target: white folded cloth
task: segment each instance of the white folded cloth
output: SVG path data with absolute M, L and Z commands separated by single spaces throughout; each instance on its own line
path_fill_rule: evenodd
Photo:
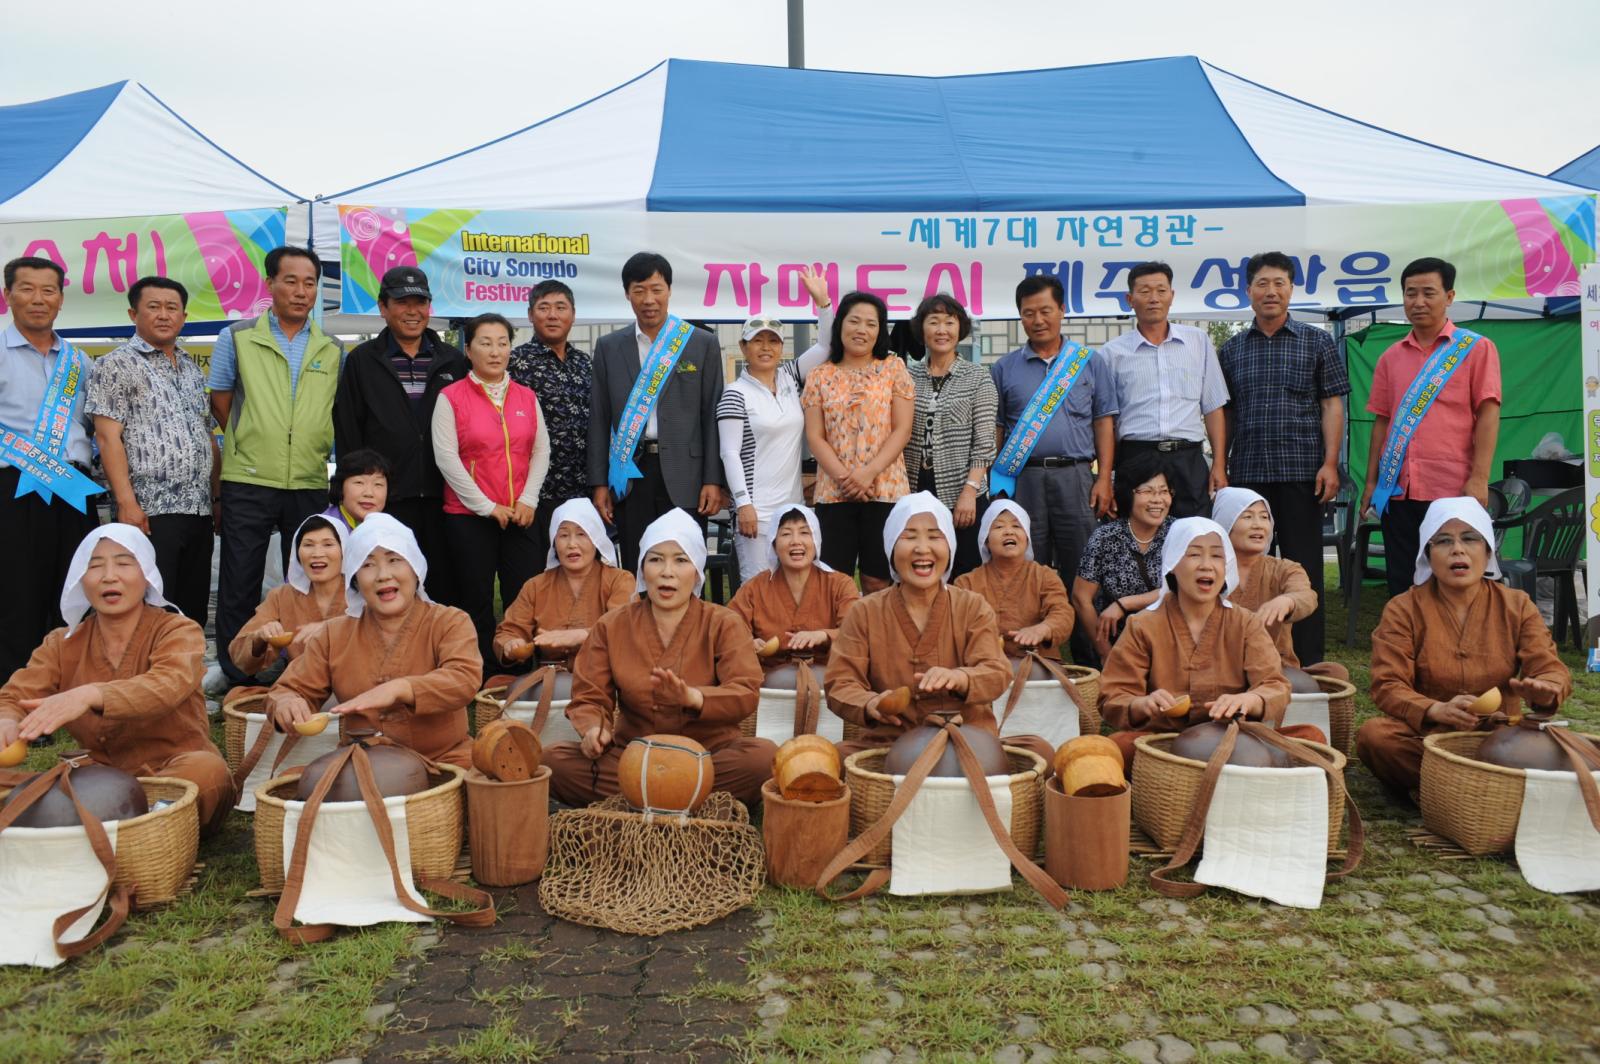
M 1194 881 L 1299 908 L 1319 908 L 1322 899 L 1328 852 L 1328 785 L 1326 773 L 1316 767 L 1268 768 L 1223 765 L 1206 819 L 1202 859 L 1196 871 Z
M 756 717 L 756 735 L 781 745 L 794 737 L 796 693 L 792 690 L 762 688 L 760 692 Z M 824 699 L 818 710 L 817 734 L 833 742 L 843 742 L 843 720 L 830 711 Z
M 1600 836 L 1589 817 L 1574 772 L 1527 769 L 1524 793 L 1514 845 L 1516 859 L 1524 879 L 1536 889 L 1552 893 L 1566 893 L 1600 889 Z M 1600 782 L 1600 772 L 1594 772 L 1593 777 Z
M 553 700 L 540 739 L 542 747 L 563 742 L 580 742 L 581 738 L 564 713 L 570 700 Z M 504 715 L 511 719 L 531 726 L 538 709 L 537 699 L 511 703 L 505 707 Z
M 905 895 L 978 893 L 1009 890 L 1012 884 L 1010 861 L 994 839 L 966 777 L 930 777 L 925 780 L 899 819 L 893 824 L 890 894 Z M 1001 823 L 1009 830 L 1013 811 L 1009 776 L 991 776 L 986 778 Z M 895 779 L 897 789 L 906 778 L 898 775 Z
M 5 933 L 0 936 L 0 965 L 27 965 L 51 969 L 63 963 L 52 938 L 54 921 L 62 915 L 84 906 L 93 907 L 63 933 L 62 942 L 80 941 L 90 933 L 104 908 L 110 885 L 104 868 L 95 856 L 83 826 L 47 828 L 10 827 L 0 834 L 0 911 L 5 917 Z M 118 822 L 103 824 L 112 848 L 116 850 Z
M 302 890 L 293 918 L 301 923 L 359 926 L 396 921 L 426 923 L 433 919 L 406 908 L 398 901 L 388 865 L 374 826 L 363 801 L 324 803 L 319 807 L 313 826 Z M 397 864 L 406 893 L 419 904 L 426 904 L 413 885 L 404 795 L 383 800 L 393 834 Z M 305 802 L 287 802 L 283 830 L 284 872 L 288 872 Z
M 1282 722 L 1283 725 L 1316 725 L 1331 744 L 1332 736 L 1328 693 L 1300 693 L 1292 694 Z
M 1001 738 L 1018 735 L 1038 735 L 1057 748 L 1080 735 L 1080 720 L 1077 706 L 1055 679 L 1026 681 L 1017 703 L 1005 720 L 1000 731 Z M 995 712 L 1004 713 L 1005 695 L 995 703 Z

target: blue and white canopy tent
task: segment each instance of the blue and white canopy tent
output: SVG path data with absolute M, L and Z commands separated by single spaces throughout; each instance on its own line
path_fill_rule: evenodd
M 123 81 L 58 97 L 0 107 L 0 234 L 25 243 L 63 223 L 102 219 L 128 219 L 288 208 L 288 239 L 306 242 L 310 203 L 254 169 L 204 135 L 141 84 Z M 99 328 L 67 330 L 75 334 L 117 335 L 129 332 L 125 314 L 117 312 Z M 78 279 L 71 249 L 63 244 L 63 254 L 69 261 L 69 302 L 79 302 L 71 283 Z M 215 333 L 217 323 L 194 322 L 186 332 Z M 148 268 L 148 239 L 139 257 L 140 269 Z M 5 257 L 22 251 L 17 245 Z
M 1563 166 L 1551 172 L 1550 176 L 1555 179 L 1592 189 L 1600 190 L 1600 146 L 1597 146 Z

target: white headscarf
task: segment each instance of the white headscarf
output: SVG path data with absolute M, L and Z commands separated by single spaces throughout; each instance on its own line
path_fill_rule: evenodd
M 696 521 L 682 508 L 674 508 L 652 522 L 643 533 L 639 546 L 639 561 L 636 573 L 636 591 L 646 592 L 643 570 L 645 556 L 654 547 L 665 542 L 674 542 L 688 555 L 695 567 L 697 578 L 695 590 L 696 596 L 704 582 L 707 554 L 704 532 Z
M 1433 574 L 1428 558 L 1427 543 L 1449 520 L 1456 519 L 1463 521 L 1483 536 L 1488 547 L 1487 577 L 1497 580 L 1502 576 L 1495 550 L 1495 535 L 1491 516 L 1476 499 L 1469 497 L 1451 497 L 1431 501 L 1420 528 L 1419 548 L 1414 571 L 1414 585 L 1425 584 Z
M 1266 508 L 1270 520 L 1272 516 L 1270 505 L 1264 497 L 1249 489 L 1229 486 L 1220 489 L 1214 497 L 1212 507 L 1212 520 L 1231 535 L 1232 528 L 1244 511 L 1256 503 L 1262 503 Z
M 571 522 L 583 529 L 595 547 L 597 559 L 604 564 L 615 566 L 617 562 L 616 546 L 606 534 L 605 525 L 598 511 L 590 500 L 582 497 L 569 500 L 559 505 L 552 513 L 548 529 L 550 547 L 547 557 L 546 569 L 556 568 L 560 563 L 554 546 L 557 531 L 562 523 Z
M 814 511 L 809 507 L 799 503 L 782 507 L 774 516 L 772 527 L 765 546 L 767 568 L 771 571 L 780 569 L 780 562 L 776 549 L 776 538 L 783 515 L 796 510 L 802 514 L 811 531 L 817 556 L 812 563 L 822 570 L 832 572 L 832 568 L 821 561 L 822 536 L 818 519 Z
M 1221 540 L 1225 555 L 1224 585 L 1218 597 L 1222 606 L 1232 608 L 1233 604 L 1228 600 L 1229 593 L 1237 588 L 1240 581 L 1235 553 L 1228 534 L 1221 525 L 1210 519 L 1198 517 L 1188 517 L 1174 521 L 1168 531 L 1163 545 L 1161 573 L 1158 585 L 1158 598 L 1147 609 L 1155 611 L 1169 594 L 1167 577 L 1181 561 L 1193 540 L 1208 534 L 1217 534 Z
M 949 546 L 949 559 L 942 579 L 948 583 L 953 566 L 956 547 L 956 538 L 951 513 L 932 492 L 923 491 L 904 496 L 895 503 L 886 521 L 883 534 L 883 544 L 886 557 L 889 561 L 891 576 L 895 583 L 899 583 L 901 579 L 893 564 L 894 547 L 912 517 L 924 513 L 933 515 Z
M 94 528 L 78 546 L 69 564 L 59 603 L 70 636 L 76 631 L 91 605 L 81 583 L 87 570 L 92 553 L 102 540 L 109 539 L 130 550 L 139 564 L 147 584 L 143 597 L 144 601 L 159 608 L 172 606 L 164 597 L 164 587 L 162 577 L 157 567 L 154 548 L 143 532 L 134 526 L 122 523 L 111 523 Z
M 311 585 L 309 577 L 304 570 L 298 556 L 299 544 L 307 524 L 313 520 L 325 521 L 333 530 L 339 543 L 341 554 L 341 568 L 343 553 L 346 547 L 347 535 L 343 520 L 318 513 L 305 519 L 297 528 L 291 540 L 290 562 L 286 582 L 302 594 L 311 594 Z
M 978 535 L 978 547 L 982 562 L 986 564 L 992 560 L 992 553 L 987 543 L 993 524 L 1001 513 L 1009 512 L 1019 521 L 1027 539 L 1025 558 L 1031 562 L 1035 558 L 1031 539 L 1031 519 L 1025 510 L 1011 499 L 997 498 L 990 502 L 981 519 Z
M 365 608 L 365 601 L 354 585 L 355 575 L 373 551 L 382 548 L 400 554 L 409 563 L 417 578 L 416 596 L 424 601 L 430 601 L 424 588 L 428 565 L 411 530 L 388 513 L 376 512 L 365 518 L 350 534 L 343 548 L 342 575 L 346 585 L 347 615 L 361 617 Z

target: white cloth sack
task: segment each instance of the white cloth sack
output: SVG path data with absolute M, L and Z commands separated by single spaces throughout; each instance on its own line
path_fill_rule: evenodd
M 340 729 L 334 720 L 321 733 L 311 736 L 300 736 L 278 770 L 279 774 L 291 767 L 307 765 L 318 757 L 338 750 Z M 286 736 L 275 730 L 261 756 L 244 781 L 237 806 L 240 811 L 253 812 L 256 807 L 255 789 L 274 777 L 273 765 Z M 266 715 L 261 713 L 246 713 L 244 751 L 250 751 L 258 739 L 263 727 L 269 727 Z
M 1011 864 L 995 840 L 965 777 L 927 777 L 891 831 L 892 858 L 889 892 L 896 895 L 961 894 L 1011 890 Z M 1013 813 L 1009 776 L 990 776 L 987 780 L 1000 822 L 1010 831 Z M 904 783 L 904 775 L 893 777 L 897 788 Z
M 1558 894 L 1600 889 L 1600 836 L 1588 816 L 1574 772 L 1527 769 L 1524 795 L 1514 844 L 1515 856 L 1524 879 L 1537 890 Z M 1600 782 L 1600 771 L 1593 777 Z
M 756 736 L 781 745 L 794 737 L 796 693 L 792 690 L 761 688 L 756 716 Z M 817 734 L 833 742 L 843 742 L 843 720 L 829 710 L 823 698 L 818 710 Z
M 539 736 L 541 747 L 546 748 L 552 744 L 563 742 L 581 742 L 581 737 L 564 713 L 571 699 L 565 700 L 553 700 L 542 732 Z M 504 716 L 531 726 L 537 713 L 538 699 L 511 702 L 504 708 Z
M 1319 909 L 1324 888 L 1328 850 L 1328 787 L 1326 774 L 1316 767 L 1264 768 L 1224 765 L 1206 817 L 1202 859 L 1195 873 L 1194 881 L 1299 908 Z
M 1282 726 L 1299 725 L 1312 725 L 1318 727 L 1329 743 L 1333 742 L 1329 706 L 1329 695 L 1325 692 L 1291 694 L 1282 722 Z
M 1018 735 L 1038 735 L 1055 747 L 1080 736 L 1079 709 L 1055 679 L 1026 681 L 1021 695 L 1000 729 L 1001 738 Z M 997 713 L 1003 713 L 1008 694 L 996 700 L 994 708 Z
M 0 935 L 0 965 L 27 965 L 51 969 L 65 962 L 55 948 L 52 931 L 55 920 L 67 912 L 92 904 L 92 909 L 65 931 L 62 942 L 77 942 L 89 935 L 105 907 L 109 884 L 105 870 L 93 853 L 85 828 L 78 826 L 47 828 L 10 827 L 0 834 L 0 913 L 5 913 L 5 934 Z M 116 851 L 118 822 L 103 824 L 112 850 Z
M 364 802 L 323 803 L 318 809 L 312 831 L 301 895 L 292 917 L 300 923 L 363 926 L 386 922 L 431 922 L 432 918 L 406 909 L 397 899 L 387 861 Z M 406 796 L 386 798 L 383 803 L 393 832 L 397 865 L 406 893 L 419 904 L 426 904 L 413 885 L 405 809 Z M 283 831 L 283 859 L 285 876 L 289 870 L 305 802 L 293 801 L 286 803 Z

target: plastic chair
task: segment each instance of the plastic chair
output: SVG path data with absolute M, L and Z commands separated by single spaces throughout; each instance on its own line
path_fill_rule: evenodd
M 1340 488 L 1334 501 L 1323 506 L 1323 548 L 1334 547 L 1336 556 L 1341 592 L 1347 593 L 1351 552 L 1351 516 L 1358 500 L 1354 482 L 1341 469 Z
M 707 583 L 705 594 L 709 601 L 725 605 L 737 591 L 741 583 L 738 561 L 733 538 L 736 534 L 734 518 L 725 509 L 709 519 L 708 526 L 714 539 L 715 549 L 707 555 L 706 574 Z
M 1532 498 L 1532 489 L 1524 480 L 1513 477 L 1488 485 L 1489 501 L 1488 509 L 1495 529 L 1495 549 L 1498 554 L 1504 542 L 1506 531 L 1517 524 L 1525 512 Z
M 1585 542 L 1583 488 L 1573 488 L 1554 496 L 1506 527 L 1521 527 L 1523 531 L 1523 558 L 1502 559 L 1500 564 L 1505 582 L 1536 599 L 1538 577 L 1554 577 L 1556 587 L 1553 633 L 1558 646 L 1565 637 L 1570 623 L 1574 646 L 1582 650 L 1583 634 L 1579 621 L 1574 581 L 1579 555 Z
M 1351 500 L 1351 522 L 1347 550 L 1347 563 L 1348 579 L 1342 586 L 1345 596 L 1347 615 L 1345 642 L 1347 646 L 1354 645 L 1362 586 L 1366 579 L 1386 578 L 1386 568 L 1372 568 L 1371 559 L 1385 557 L 1382 545 L 1377 550 L 1373 549 L 1372 538 L 1381 533 L 1381 522 L 1360 520 L 1355 508 L 1359 505 L 1359 496 L 1355 494 L 1354 482 L 1350 482 Z M 1342 483 L 1341 494 L 1345 491 Z

